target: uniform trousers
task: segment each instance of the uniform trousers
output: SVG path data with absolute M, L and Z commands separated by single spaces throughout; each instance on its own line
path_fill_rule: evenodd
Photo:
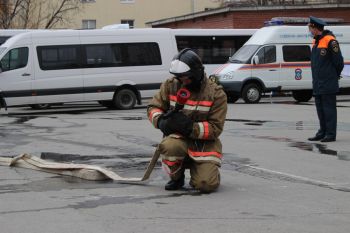
M 211 192 L 217 189 L 220 183 L 220 179 L 219 166 L 213 162 L 205 161 L 196 161 L 189 157 L 188 152 L 188 143 L 185 138 L 174 137 L 171 135 L 164 138 L 163 139 L 159 146 L 164 166 L 168 168 L 169 177 L 173 180 L 177 180 L 181 178 L 184 174 L 185 168 L 189 168 L 191 177 L 190 180 L 190 185 L 196 189 L 205 192 Z
M 323 94 L 321 95 L 315 95 L 315 100 L 316 108 L 319 120 L 320 128 L 316 135 L 317 136 L 325 137 L 336 138 L 337 122 L 336 96 L 336 94 Z

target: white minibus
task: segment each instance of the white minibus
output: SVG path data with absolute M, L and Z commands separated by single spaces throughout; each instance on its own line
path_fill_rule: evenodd
M 152 97 L 163 81 L 170 76 L 168 71 L 170 63 L 174 55 L 182 48 L 190 47 L 198 52 L 209 72 L 224 62 L 241 46 L 248 40 L 255 30 L 213 29 L 128 29 L 103 30 L 67 30 L 28 32 L 14 36 L 6 41 L 0 48 L 1 71 L 0 76 L 0 102 L 2 106 L 12 106 L 29 105 L 33 107 L 44 106 L 60 103 L 84 101 L 98 101 L 104 106 L 122 109 L 132 109 L 136 103 L 141 104 L 141 99 Z
M 228 62 L 215 70 L 213 75 L 224 88 L 228 96 L 229 102 L 236 102 L 241 96 L 246 103 L 256 103 L 260 100 L 262 93 L 274 91 L 291 91 L 296 101 L 301 102 L 308 102 L 312 97 L 312 82 L 310 62 L 312 36 L 308 31 L 307 26 L 268 26 L 260 29 L 230 58 Z M 339 42 L 345 65 L 339 83 L 341 89 L 350 88 L 350 26 L 329 26 L 325 28 L 333 32 Z

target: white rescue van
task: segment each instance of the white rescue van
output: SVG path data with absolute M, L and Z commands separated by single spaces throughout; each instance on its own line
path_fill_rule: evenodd
M 312 79 L 310 62 L 311 52 L 311 46 L 313 38 L 306 26 L 272 26 L 259 29 L 229 60 L 229 62 L 221 66 L 215 71 L 213 76 L 217 79 L 224 88 L 228 96 L 228 102 L 236 102 L 241 96 L 246 103 L 256 103 L 260 101 L 262 93 L 274 91 L 291 91 L 296 101 L 301 102 L 308 102 L 312 97 Z M 333 32 L 339 42 L 345 64 L 339 84 L 341 89 L 350 87 L 350 26 L 329 26 L 324 28 Z
M 99 101 L 102 105 L 122 109 L 131 109 L 144 98 L 151 98 L 159 88 L 162 82 L 170 76 L 169 71 L 170 62 L 179 49 L 189 47 L 195 50 L 201 57 L 206 68 L 211 70 L 227 61 L 229 57 L 247 41 L 256 30 L 232 29 L 130 29 L 97 30 L 73 30 L 33 31 L 16 35 L 7 40 L 0 48 L 1 71 L 0 76 L 0 106 L 12 106 L 29 105 L 36 108 L 40 106 L 47 106 L 51 104 L 84 101 Z

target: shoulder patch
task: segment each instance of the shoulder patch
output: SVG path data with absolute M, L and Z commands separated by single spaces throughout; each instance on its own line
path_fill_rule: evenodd
M 334 40 L 331 42 L 331 50 L 332 48 L 333 52 L 338 53 L 339 51 L 339 46 L 338 41 Z

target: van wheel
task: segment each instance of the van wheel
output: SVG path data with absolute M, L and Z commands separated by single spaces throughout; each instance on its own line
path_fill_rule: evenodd
M 51 105 L 49 104 L 35 104 L 31 105 L 28 105 L 33 109 L 38 110 L 47 109 L 51 107 Z
M 134 107 L 136 103 L 136 96 L 134 92 L 130 89 L 129 89 L 125 88 L 127 89 L 122 89 L 115 93 L 113 100 L 114 106 L 118 109 L 125 110 L 134 108 Z
M 292 94 L 293 98 L 298 102 L 308 102 L 312 97 L 312 91 L 308 90 L 296 90 L 298 91 L 293 91 Z
M 251 83 L 244 86 L 242 92 L 242 97 L 246 104 L 247 103 L 257 103 L 260 101 L 261 97 L 261 90 L 260 86 L 254 83 Z
M 237 102 L 237 100 L 241 97 L 237 95 L 227 95 L 227 102 L 229 103 L 233 103 Z

